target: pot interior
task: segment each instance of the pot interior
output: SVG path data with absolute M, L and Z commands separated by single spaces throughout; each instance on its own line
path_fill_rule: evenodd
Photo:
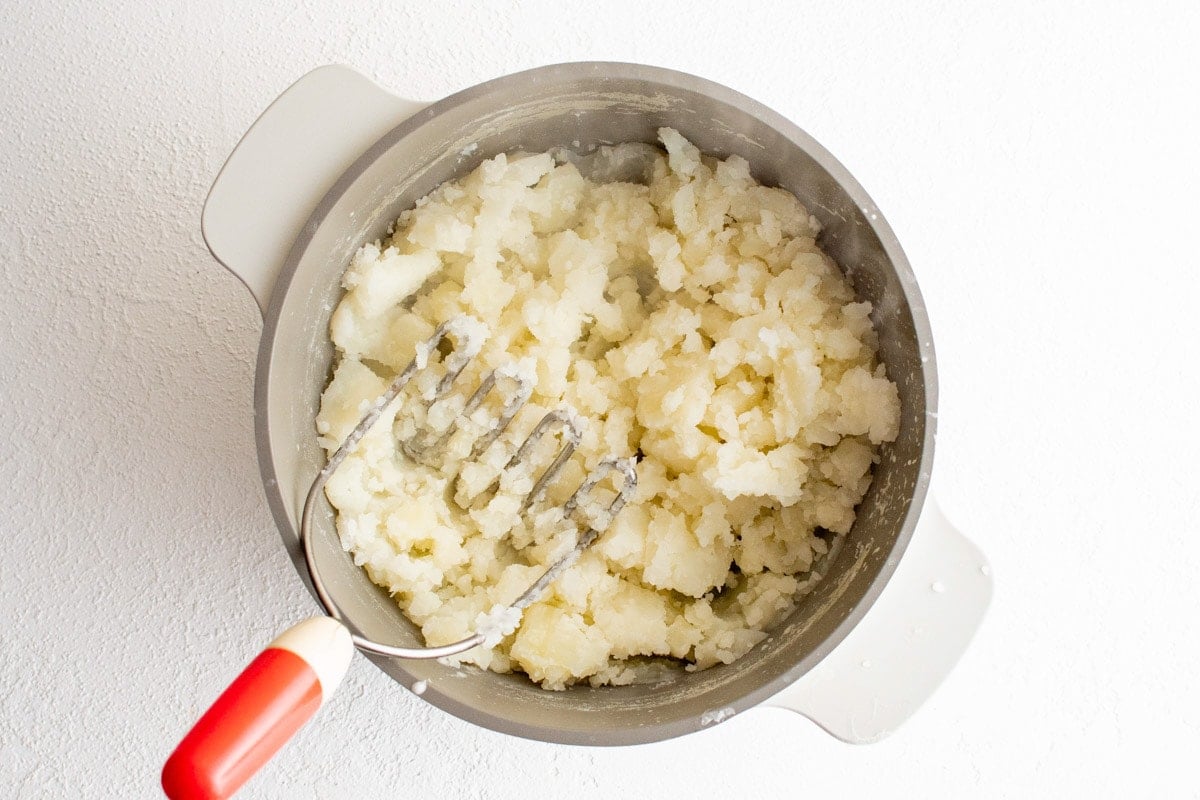
M 864 191 L 822 147 L 779 115 L 731 90 L 681 73 L 623 64 L 567 64 L 504 77 L 447 98 L 394 129 L 362 157 L 325 196 L 295 244 L 279 279 L 264 329 L 256 401 L 260 457 L 269 496 L 284 541 L 307 582 L 295 526 L 309 484 L 325 460 L 313 429 L 319 398 L 332 370 L 329 318 L 340 296 L 339 278 L 357 247 L 382 236 L 391 221 L 441 182 L 467 173 L 486 157 L 517 150 L 536 152 L 564 146 L 585 152 L 598 144 L 655 140 L 659 126 L 673 126 L 707 154 L 744 156 L 758 181 L 793 191 L 825 227 L 820 243 L 848 274 L 859 297 L 873 302 L 881 358 L 899 389 L 903 413 L 898 441 L 886 447 L 854 527 L 818 587 L 769 638 L 737 662 L 652 685 L 543 691 L 521 675 L 503 675 L 427 662 L 376 659 L 380 667 L 402 683 L 429 682 L 422 698 L 469 721 L 516 735 L 566 743 L 625 744 L 666 738 L 703 727 L 720 710 L 742 711 L 799 678 L 837 644 L 875 599 L 908 541 L 925 492 L 933 452 L 927 413 L 935 410 L 932 350 L 924 311 L 911 271 L 892 233 Z M 317 510 L 314 543 L 321 575 L 354 630 L 379 641 L 419 646 L 423 640 L 384 591 L 373 585 L 340 548 L 328 505 Z

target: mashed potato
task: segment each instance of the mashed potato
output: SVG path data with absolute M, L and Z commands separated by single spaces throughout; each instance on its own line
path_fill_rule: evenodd
M 532 398 L 502 437 L 479 458 L 468 459 L 472 438 L 487 426 L 486 407 L 455 433 L 427 467 L 400 455 L 396 441 L 427 425 L 442 430 L 463 405 L 457 395 L 428 411 L 415 395 L 431 393 L 437 365 L 420 373 L 412 395 L 386 415 L 327 485 L 342 544 L 421 629 L 430 646 L 470 636 L 481 618 L 519 595 L 569 543 L 574 531 L 554 510 L 608 454 L 637 457 L 638 492 L 606 532 L 495 645 L 471 650 L 461 660 L 501 672 L 519 670 L 550 690 L 585 679 L 594 685 L 631 683 L 664 658 L 697 670 L 736 660 L 761 641 L 811 587 L 813 561 L 828 550 L 831 536 L 849 532 L 882 443 L 894 440 L 898 432 L 899 393 L 876 360 L 870 303 L 858 302 L 838 267 L 815 243 L 821 226 L 792 194 L 757 184 L 743 158 L 709 159 L 673 129 L 663 129 L 647 183 L 589 182 L 571 162 L 547 154 L 494 157 L 463 178 L 442 185 L 397 220 L 388 239 L 361 247 L 343 278 L 346 293 L 332 317 L 331 336 L 340 356 L 316 421 L 323 445 L 331 453 L 438 324 L 462 314 L 483 322 L 488 338 L 458 383 L 465 395 L 494 367 L 529 375 L 535 382 Z M 523 516 L 516 513 L 530 475 L 499 475 L 508 456 L 545 413 L 565 405 L 585 420 L 582 440 L 570 464 L 543 501 Z

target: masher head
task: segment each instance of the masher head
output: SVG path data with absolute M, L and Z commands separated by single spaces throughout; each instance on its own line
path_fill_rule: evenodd
M 427 421 L 432 410 L 449 399 L 456 382 L 482 348 L 488 329 L 475 318 L 463 315 L 441 324 L 428 339 L 418 345 L 413 360 L 397 375 L 328 460 L 309 488 L 302 514 L 299 534 L 312 584 L 327 614 L 343 622 L 343 616 L 322 582 L 315 566 L 310 532 L 313 512 L 325 484 L 389 407 L 420 372 L 430 368 L 430 362 L 446 341 L 450 346 L 441 360 L 444 372 L 432 391 L 424 398 Z M 496 443 L 533 394 L 533 378 L 512 365 L 506 365 L 490 371 L 466 401 L 459 413 L 434 428 L 426 427 L 397 436 L 397 451 L 416 462 L 433 467 L 454 433 L 468 420 L 478 431 L 467 460 L 475 460 Z M 633 459 L 611 456 L 602 460 L 558 510 L 564 522 L 583 515 L 585 522 L 574 522 L 577 538 L 511 605 L 488 611 L 489 619 L 495 620 L 516 615 L 543 596 L 548 587 L 596 541 L 636 491 L 637 477 Z M 582 421 L 573 410 L 565 407 L 548 412 L 529 433 L 487 490 L 494 493 L 502 484 L 505 473 L 530 470 L 529 461 L 542 441 L 558 431 L 560 448 L 525 496 L 518 512 L 522 515 L 543 499 L 548 487 L 560 476 L 582 438 Z M 480 630 L 461 641 L 441 646 L 416 648 L 387 645 L 352 633 L 355 645 L 365 652 L 401 658 L 426 659 L 454 656 L 482 644 L 493 645 L 499 640 L 495 630 Z M 598 484 L 613 474 L 617 493 L 602 510 L 592 498 Z M 487 398 L 495 392 L 500 408 L 488 424 L 475 419 Z

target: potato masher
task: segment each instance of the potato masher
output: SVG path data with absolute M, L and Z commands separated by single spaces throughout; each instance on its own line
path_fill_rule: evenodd
M 416 346 L 416 355 L 369 408 L 314 479 L 305 498 L 299 529 L 300 542 L 313 587 L 327 614 L 303 621 L 281 634 L 240 674 L 184 738 L 163 767 L 163 787 L 170 798 L 221 798 L 230 796 L 280 748 L 332 694 L 344 675 L 354 650 L 383 656 L 411 659 L 435 659 L 457 655 L 479 645 L 493 645 L 517 627 L 522 611 L 541 597 L 552 582 L 598 539 L 636 490 L 637 481 L 633 459 L 610 456 L 600 461 L 560 508 L 564 521 L 582 509 L 588 509 L 586 527 L 563 553 L 509 606 L 498 605 L 478 618 L 476 632 L 458 642 L 434 647 L 403 647 L 382 643 L 349 631 L 316 566 L 311 533 L 313 512 L 329 479 L 418 373 L 427 368 L 443 342 L 452 345 L 440 361 L 445 370 L 432 391 L 423 396 L 429 410 L 449 396 L 459 377 L 483 346 L 486 328 L 476 319 L 463 315 L 441 324 L 430 337 Z M 479 458 L 501 436 L 533 393 L 533 378 L 507 364 L 490 371 L 457 414 L 438 430 L 427 427 L 397 438 L 398 450 L 414 461 L 429 464 L 465 420 L 473 420 L 493 391 L 501 402 L 498 414 L 475 438 L 467 461 Z M 522 500 L 522 515 L 540 500 L 565 467 L 583 436 L 579 417 L 567 407 L 546 413 L 507 462 L 500 474 L 525 467 L 540 443 L 557 430 L 560 436 L 559 450 Z M 596 487 L 612 474 L 618 491 L 605 509 L 598 513 L 587 505 Z M 490 489 L 497 489 L 502 477 L 497 476 Z

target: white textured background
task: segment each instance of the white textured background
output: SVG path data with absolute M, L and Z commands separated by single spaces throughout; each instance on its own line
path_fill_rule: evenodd
M 1200 21 L 1194 4 L 1045 3 L 983 9 L 955 2 L 732 4 L 404 3 L 306 3 L 248 10 L 239 2 L 42 3 L 0 8 L 0 382 L 0 797 L 155 797 L 160 764 L 199 710 L 279 627 L 314 608 L 280 546 L 258 482 L 251 416 L 252 365 L 261 323 L 249 294 L 207 256 L 198 228 L 206 187 L 243 131 L 279 92 L 312 66 L 349 63 L 402 94 L 428 100 L 506 72 L 566 59 L 634 60 L 690 71 L 744 91 L 800 123 L 851 169 L 890 219 L 917 270 L 935 328 L 942 382 L 938 474 L 942 504 L 992 558 L 998 589 L 988 621 L 957 670 L 913 721 L 878 746 L 846 747 L 786 711 L 754 711 L 686 739 L 637 748 L 592 750 L 531 743 L 480 730 L 428 707 L 358 658 L 343 692 L 244 793 L 251 798 L 722 796 L 737 786 L 741 797 L 1197 797 L 1200 544 L 1196 215 Z

